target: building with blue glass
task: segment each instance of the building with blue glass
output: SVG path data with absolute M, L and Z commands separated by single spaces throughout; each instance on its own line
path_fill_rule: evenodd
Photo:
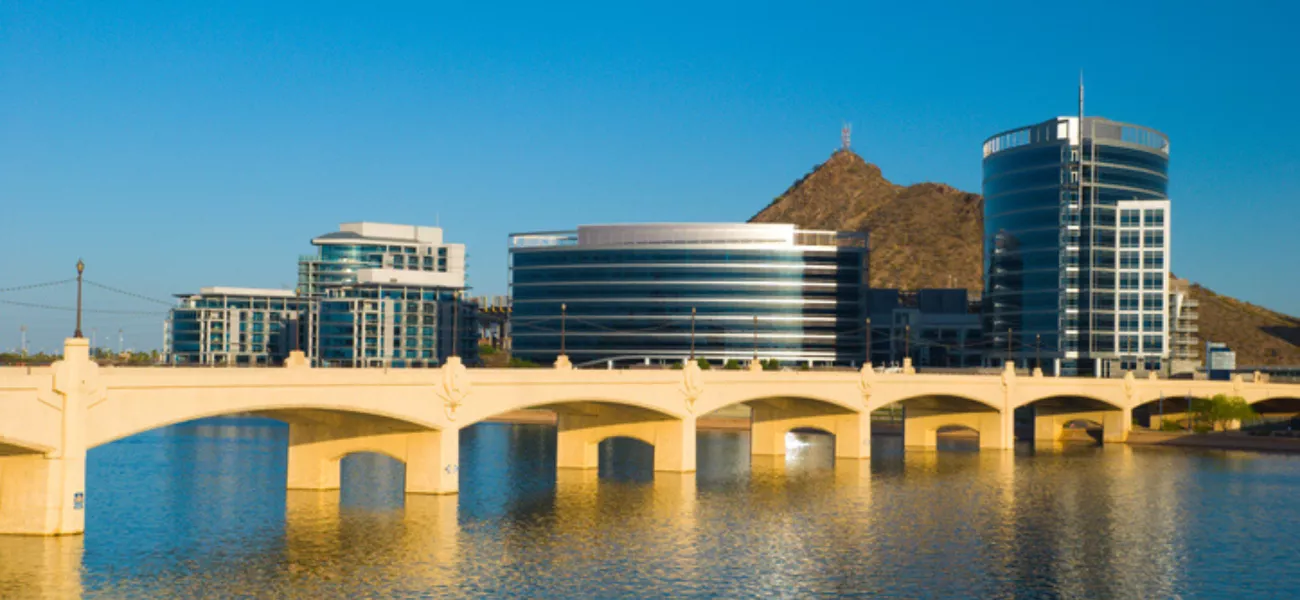
M 983 148 L 984 238 L 984 327 L 994 365 L 1009 359 L 1027 367 L 1041 351 L 1045 371 L 1069 375 L 1113 376 L 1127 370 L 1159 371 L 1168 354 L 1168 299 L 1170 224 L 1168 189 L 1169 142 L 1166 136 L 1152 129 L 1095 117 L 1060 117 L 989 137 Z
M 309 355 L 319 366 L 375 367 L 436 367 L 454 353 L 469 362 L 477 360 L 476 306 L 462 295 L 465 289 L 465 245 L 444 243 L 441 228 L 361 222 L 340 224 L 340 230 L 312 239 L 319 253 L 299 258 L 299 294 L 312 300 L 306 317 Z
M 299 324 L 310 302 L 287 290 L 222 287 L 205 287 L 197 294 L 178 294 L 179 305 L 171 310 L 165 326 L 164 351 L 170 363 L 180 365 L 202 365 L 269 366 L 282 364 L 291 350 L 301 349 L 302 333 Z
M 602 363 L 616 365 L 680 362 L 693 356 L 721 364 L 728 360 L 773 359 L 792 365 L 859 365 L 865 356 L 865 294 L 868 278 L 866 234 L 800 230 L 790 224 L 684 224 L 588 225 L 569 231 L 512 234 L 509 239 L 513 356 L 549 365 L 563 351 L 574 364 Z
M 465 246 L 444 243 L 440 228 L 372 223 L 343 223 L 338 231 L 312 239 L 318 254 L 300 257 L 297 291 L 238 288 L 203 288 L 199 294 L 182 294 L 180 305 L 172 309 L 166 325 L 165 342 L 169 363 L 251 366 L 280 364 L 292 349 L 301 349 L 316 366 L 363 367 L 437 367 L 454 353 L 470 364 L 477 361 L 477 307 L 465 297 Z

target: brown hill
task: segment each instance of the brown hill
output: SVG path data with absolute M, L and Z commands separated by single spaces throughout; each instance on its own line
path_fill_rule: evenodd
M 784 222 L 814 229 L 869 232 L 871 286 L 911 289 L 934 287 L 964 287 L 973 291 L 981 290 L 982 199 L 979 195 L 963 192 L 943 184 L 923 183 L 906 187 L 893 184 L 884 178 L 878 166 L 868 163 L 851 151 L 839 150 L 752 218 L 751 222 Z
M 1216 293 L 1199 285 L 1193 284 L 1190 288 L 1190 295 L 1199 302 L 1198 336 L 1202 339 L 1225 343 L 1237 352 L 1237 366 L 1300 365 L 1300 319 Z
M 878 166 L 868 163 L 852 151 L 840 150 L 793 185 L 752 218 L 750 222 L 786 222 L 806 228 L 870 232 L 870 282 L 873 287 L 912 289 L 931 287 L 963 287 L 977 294 L 982 288 L 983 201 L 981 195 L 963 192 L 943 184 L 925 183 L 899 187 L 885 179 Z M 1224 342 L 1237 351 L 1239 365 L 1300 365 L 1300 320 L 1194 286 L 1191 293 L 1200 303 L 1200 338 Z

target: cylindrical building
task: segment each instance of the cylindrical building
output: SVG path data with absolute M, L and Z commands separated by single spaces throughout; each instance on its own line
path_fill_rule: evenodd
M 1008 357 L 1027 367 L 1041 354 L 1046 372 L 1105 376 L 1124 370 L 1159 370 L 1167 353 L 1168 324 L 1165 319 L 1169 263 L 1168 139 L 1162 134 L 1144 127 L 1093 118 L 1062 117 L 999 134 L 984 142 L 985 327 L 996 363 Z
M 526 233 L 510 235 L 512 311 L 511 326 L 514 356 L 550 365 L 563 350 L 573 363 L 641 364 L 683 361 L 693 356 L 721 364 L 727 360 L 774 359 L 787 364 L 860 364 L 864 355 L 864 292 L 867 282 L 866 234 L 799 230 L 788 224 L 689 224 L 601 225 L 581 226 L 575 231 Z

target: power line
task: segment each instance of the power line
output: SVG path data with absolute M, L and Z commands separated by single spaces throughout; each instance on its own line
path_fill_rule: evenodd
M 127 291 L 103 284 L 88 280 L 83 280 L 86 284 L 115 293 L 141 300 L 169 307 L 173 307 L 173 302 L 157 299 Z
M 58 306 L 36 303 L 24 302 L 8 300 L 0 300 L 0 304 L 5 304 L 30 308 L 71 312 L 75 312 L 76 309 L 72 307 Z M 163 312 L 133 311 L 123 310 L 91 309 L 83 309 L 83 313 L 122 315 L 159 316 L 167 314 Z
M 67 284 L 75 282 L 76 278 L 69 278 L 71 279 L 24 285 L 16 286 L 5 288 L 0 288 L 0 293 L 20 291 L 39 288 L 50 287 Z

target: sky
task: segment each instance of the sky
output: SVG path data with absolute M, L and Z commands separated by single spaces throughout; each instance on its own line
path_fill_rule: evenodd
M 352 220 L 443 226 L 447 240 L 467 244 L 473 294 L 506 293 L 506 238 L 511 232 L 567 229 L 586 222 L 745 221 L 838 147 L 841 123 L 853 123 L 853 148 L 898 184 L 937 181 L 980 192 L 982 141 L 997 132 L 1075 112 L 1079 72 L 1087 78 L 1087 113 L 1154 127 L 1171 137 L 1172 270 L 1220 292 L 1299 316 L 1300 191 L 1300 54 L 1294 44 L 1295 3 L 1005 2 L 725 3 L 185 2 L 3 0 L 0 4 L 0 289 L 75 277 L 75 261 L 86 260 L 86 279 L 138 295 L 86 287 L 86 325 L 105 343 L 139 349 L 161 348 L 163 315 L 171 295 L 213 285 L 293 288 L 298 255 L 311 253 L 310 239 Z M 56 348 L 73 330 L 71 311 L 0 304 L 0 350 L 17 347 L 25 324 L 31 351 Z M 67 285 L 0 293 L 0 299 L 65 308 L 75 304 L 75 288 Z

